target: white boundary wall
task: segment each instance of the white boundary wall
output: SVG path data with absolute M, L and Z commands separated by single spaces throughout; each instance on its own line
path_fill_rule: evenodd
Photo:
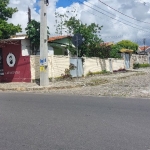
M 48 56 L 48 60 L 49 74 L 49 78 L 56 77 L 60 77 L 62 73 L 63 75 L 65 70 L 67 68 L 69 68 L 70 60 L 71 59 L 67 56 L 60 56 L 50 55 L 52 56 Z M 39 64 L 40 56 L 38 55 L 31 55 L 30 57 L 31 73 L 31 78 L 32 80 L 37 79 L 41 78 L 40 77 L 40 62 Z
M 89 72 L 96 72 L 100 71 L 105 70 L 109 71 L 121 69 L 125 68 L 124 61 L 123 59 L 110 59 L 112 60 L 111 67 L 110 64 L 109 59 L 102 59 L 95 57 L 90 58 L 84 57 L 83 69 L 84 73 L 83 73 L 85 77 Z M 68 69 L 70 64 L 70 57 L 68 56 L 64 56 L 50 55 L 52 56 L 48 56 L 49 75 L 49 78 L 53 78 L 60 77 L 63 73 L 64 75 L 65 69 Z M 32 80 L 41 78 L 40 77 L 40 64 L 39 62 L 40 56 L 36 55 L 32 55 L 30 56 L 31 74 L 31 78 Z M 112 67 L 112 70 L 111 69 Z
M 104 70 L 112 72 L 112 70 L 124 69 L 125 68 L 124 61 L 123 59 L 115 59 L 111 58 L 107 59 L 102 59 L 95 57 L 91 57 L 93 58 L 84 58 L 84 76 L 85 76 L 90 72 L 98 72 Z M 109 59 L 110 60 L 112 60 L 110 65 Z

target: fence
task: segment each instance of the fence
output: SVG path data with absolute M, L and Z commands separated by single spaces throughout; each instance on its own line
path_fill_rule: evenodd
M 83 65 L 83 75 L 86 76 L 90 70 L 90 72 L 96 72 L 104 70 L 110 71 L 115 70 L 117 70 L 121 68 L 124 68 L 124 60 L 122 59 L 102 59 L 95 57 L 90 58 L 84 57 L 83 60 L 84 60 Z M 52 55 L 48 57 L 49 76 L 49 78 L 56 77 L 60 77 L 63 73 L 64 75 L 65 69 L 68 69 L 70 64 L 70 57 L 68 56 L 62 56 Z M 31 55 L 30 57 L 31 71 L 31 79 L 39 79 L 40 77 L 40 64 L 39 62 L 40 56 Z
M 130 64 L 132 69 L 134 63 L 145 64 L 149 63 L 148 56 L 146 55 L 142 55 L 132 54 L 130 60 Z
M 110 59 L 112 58 L 106 59 L 102 59 L 95 57 L 91 57 L 93 58 L 84 58 L 84 67 L 83 65 L 84 71 L 84 76 L 90 72 L 88 71 L 92 72 L 96 72 L 104 70 L 108 71 L 112 72 L 111 71 L 125 68 L 124 61 L 123 59 Z
M 63 75 L 64 73 L 66 68 L 69 68 L 70 60 L 71 59 L 67 56 L 60 56 L 50 55 L 52 56 L 48 56 L 48 60 L 49 74 L 49 78 L 56 77 L 60 77 L 62 73 Z M 40 57 L 41 56 L 33 55 L 30 57 L 31 71 L 31 78 L 34 79 L 39 79 L 40 77 L 40 65 L 39 61 Z

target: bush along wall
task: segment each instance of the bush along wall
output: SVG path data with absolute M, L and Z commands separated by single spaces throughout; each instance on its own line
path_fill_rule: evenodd
M 144 64 L 134 63 L 133 65 L 133 69 L 143 68 L 150 67 L 150 64 Z

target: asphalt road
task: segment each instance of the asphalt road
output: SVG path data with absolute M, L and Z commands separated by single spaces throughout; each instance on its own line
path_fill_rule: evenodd
M 0 150 L 150 150 L 150 99 L 130 99 L 116 98 L 94 97 L 90 97 L 68 96 L 24 93 L 0 93 Z

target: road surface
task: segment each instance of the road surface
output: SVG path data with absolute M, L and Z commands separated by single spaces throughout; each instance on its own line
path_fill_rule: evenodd
M 150 99 L 134 99 L 112 98 L 104 97 L 72 96 L 40 94 L 22 93 L 0 93 L 0 150 L 150 150 Z

